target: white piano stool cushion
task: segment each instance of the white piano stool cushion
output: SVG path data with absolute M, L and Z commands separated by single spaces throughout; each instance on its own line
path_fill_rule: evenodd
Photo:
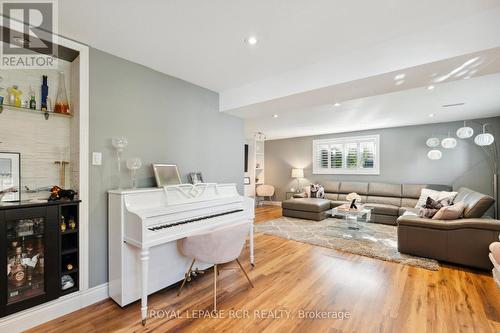
M 221 264 L 230 262 L 240 257 L 251 223 L 246 221 L 237 224 L 216 229 L 208 233 L 186 237 L 178 241 L 179 250 L 183 255 L 201 262 L 212 264 Z

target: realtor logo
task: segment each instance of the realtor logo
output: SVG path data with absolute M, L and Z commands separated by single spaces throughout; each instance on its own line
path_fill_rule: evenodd
M 0 68 L 5 69 L 40 69 L 55 68 L 58 50 L 56 36 L 57 38 L 56 23 L 57 19 L 56 4 L 53 0 L 47 0 L 41 1 L 33 0 L 29 2 L 28 1 L 1 1 L 2 26 L 1 37 L 3 42 L 0 49 Z

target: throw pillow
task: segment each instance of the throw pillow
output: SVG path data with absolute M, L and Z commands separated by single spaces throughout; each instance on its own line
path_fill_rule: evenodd
M 422 217 L 429 218 L 433 218 L 434 215 L 443 207 L 449 206 L 449 202 L 448 199 L 444 199 L 440 201 L 435 200 L 430 197 L 428 197 L 424 206 L 420 208 L 420 216 Z
M 439 220 L 453 220 L 461 218 L 463 214 L 465 207 L 465 203 L 463 202 L 458 202 L 453 205 L 440 208 L 438 212 L 432 217 L 432 219 Z
M 436 191 L 431 189 L 427 189 L 425 188 L 421 190 L 421 194 L 415 207 L 415 208 L 419 208 L 425 206 L 428 197 L 431 197 L 433 200 L 440 201 L 444 199 L 448 199 L 449 202 L 452 203 L 457 193 L 458 192 Z
M 323 186 L 318 184 L 312 184 L 310 187 L 310 197 L 313 198 L 324 198 L 324 194 L 325 194 Z

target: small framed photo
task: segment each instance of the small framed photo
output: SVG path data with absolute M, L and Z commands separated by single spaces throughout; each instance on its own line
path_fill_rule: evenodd
M 244 177 L 244 185 L 250 185 L 250 177 Z
M 20 201 L 20 196 L 20 153 L 0 152 L 0 201 Z
M 157 185 L 157 187 L 162 187 L 172 185 L 176 185 L 181 184 L 181 181 L 177 166 L 173 164 L 154 164 L 152 165 Z
M 203 180 L 202 173 L 200 172 L 193 172 L 189 173 L 189 180 L 191 184 L 196 184 L 205 182 Z

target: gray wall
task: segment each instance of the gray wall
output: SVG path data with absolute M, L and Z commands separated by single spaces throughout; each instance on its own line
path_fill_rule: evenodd
M 107 190 L 118 187 L 115 156 L 111 144 L 111 137 L 120 135 L 128 138 L 129 144 L 124 153 L 124 159 L 132 157 L 140 157 L 144 165 L 138 173 L 139 187 L 154 186 L 154 180 L 150 165 L 153 162 L 176 163 L 184 181 L 188 172 L 201 170 L 205 181 L 237 183 L 242 194 L 243 168 L 243 150 L 244 134 L 242 120 L 219 112 L 217 93 L 97 50 L 91 48 L 90 55 L 90 152 L 103 152 L 103 166 L 91 166 L 90 173 L 90 287 L 107 282 L 108 275 L 107 256 Z M 128 173 L 124 170 L 122 177 L 124 184 L 130 184 Z
M 285 192 L 292 187 L 298 187 L 295 179 L 290 178 L 291 168 L 305 168 L 305 179 L 300 183 L 305 185 L 315 182 L 320 183 L 328 179 L 351 181 L 406 183 L 442 184 L 451 185 L 455 188 L 466 186 L 483 193 L 492 194 L 492 177 L 488 166 L 486 154 L 471 139 L 459 140 L 457 147 L 451 150 L 441 149 L 443 153 L 442 160 L 432 161 L 427 158 L 427 153 L 429 149 L 425 144 L 427 138 L 434 134 L 446 135 L 450 130 L 452 134 L 464 123 L 460 122 L 403 127 L 336 134 L 265 141 L 265 178 L 267 183 L 276 186 L 277 199 L 281 201 L 285 198 Z M 380 142 L 381 164 L 380 175 L 375 176 L 363 175 L 312 175 L 312 140 L 317 139 L 364 135 L 368 134 L 380 134 Z M 491 124 L 490 130 L 500 141 L 500 117 L 483 120 Z M 480 129 L 477 125 L 472 125 L 477 134 Z

